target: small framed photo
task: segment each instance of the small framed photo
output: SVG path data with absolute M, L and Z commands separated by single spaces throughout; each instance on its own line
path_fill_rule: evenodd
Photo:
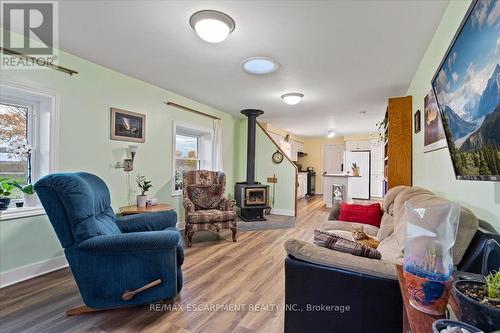
M 421 111 L 419 110 L 417 110 L 414 116 L 414 130 L 415 134 L 420 132 L 421 130 Z
M 113 140 L 127 141 L 143 143 L 145 142 L 145 127 L 146 115 L 124 110 L 116 108 L 111 108 L 111 133 L 110 138 Z

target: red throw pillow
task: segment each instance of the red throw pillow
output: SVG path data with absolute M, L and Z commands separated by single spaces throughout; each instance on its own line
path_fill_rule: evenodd
M 375 203 L 367 205 L 357 204 L 352 204 L 342 203 L 340 207 L 340 212 L 338 220 L 343 221 L 350 222 L 354 222 L 372 225 L 378 227 L 380 227 L 382 211 L 379 203 Z

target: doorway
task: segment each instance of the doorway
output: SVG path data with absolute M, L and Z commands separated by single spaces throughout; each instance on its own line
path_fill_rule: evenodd
M 322 165 L 321 174 L 327 173 L 328 174 L 339 174 L 343 173 L 343 163 L 345 148 L 345 144 L 323 144 L 322 147 Z M 321 193 L 323 193 L 323 182 L 321 182 Z

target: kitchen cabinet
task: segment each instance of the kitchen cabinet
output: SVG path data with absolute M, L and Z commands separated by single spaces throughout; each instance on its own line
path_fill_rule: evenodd
M 383 191 L 384 169 L 384 144 L 377 139 L 373 139 L 370 141 L 371 159 L 371 170 L 370 195 L 373 197 L 383 197 Z
M 281 141 L 284 141 L 284 137 L 281 136 L 272 132 L 268 132 L 269 136 L 274 140 L 277 145 L 280 145 Z
M 384 178 L 383 174 L 373 174 L 371 175 L 370 188 L 370 196 L 373 197 L 382 198 L 383 196 L 383 184 Z
M 368 140 L 349 140 L 345 142 L 346 144 L 346 151 L 365 150 L 370 150 L 370 141 Z
M 306 196 L 307 192 L 307 173 L 305 172 L 299 172 L 297 176 L 298 187 L 297 190 L 297 198 L 303 198 Z
M 295 162 L 298 161 L 298 152 L 304 150 L 304 146 L 301 142 L 294 140 L 290 139 L 289 142 L 286 142 L 284 137 L 278 134 L 272 132 L 268 132 L 269 135 L 281 149 L 291 160 Z
M 303 143 L 300 142 L 295 140 L 289 140 L 289 142 L 291 146 L 290 156 L 289 156 L 291 160 L 295 162 L 298 161 L 298 153 L 299 151 L 303 152 L 304 147 Z
M 290 158 L 291 158 L 291 143 L 283 140 L 280 143 L 280 147 L 285 154 Z

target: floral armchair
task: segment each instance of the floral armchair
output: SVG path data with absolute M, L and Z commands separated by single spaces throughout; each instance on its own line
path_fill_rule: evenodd
M 214 230 L 218 232 L 221 229 L 231 229 L 233 242 L 237 241 L 236 214 L 234 210 L 235 200 L 224 197 L 226 178 L 225 173 L 205 170 L 186 171 L 183 176 L 183 203 L 185 210 L 185 231 L 188 241 L 188 247 L 191 247 L 193 234 L 197 231 L 208 230 Z

